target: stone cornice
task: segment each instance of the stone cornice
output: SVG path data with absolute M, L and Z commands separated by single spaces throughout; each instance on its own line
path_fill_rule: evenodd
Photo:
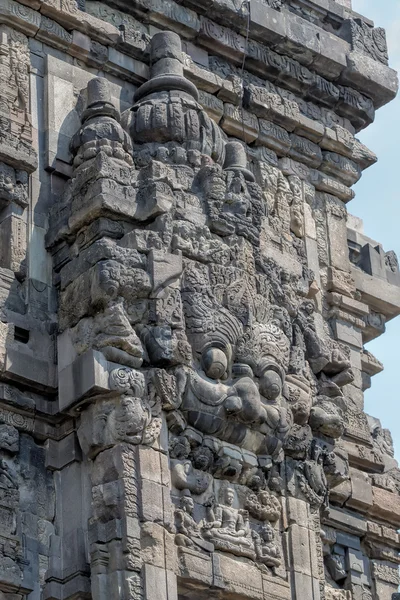
M 374 119 L 373 103 L 369 98 L 353 89 L 355 81 L 374 95 L 384 94 L 378 104 L 385 103 L 395 95 L 397 82 L 394 71 L 380 64 L 375 76 L 357 73 L 357 64 L 373 68 L 374 61 L 368 56 L 350 51 L 350 44 L 322 30 L 317 35 L 330 36 L 328 41 L 337 45 L 339 53 L 330 52 L 331 74 L 340 75 L 339 79 L 348 83 L 351 87 L 335 84 L 315 72 L 317 62 L 321 62 L 321 68 L 324 74 L 329 66 L 322 54 L 318 53 L 309 68 L 292 58 L 285 56 L 258 42 L 256 38 L 268 39 L 267 10 L 273 10 L 263 6 L 262 20 L 258 19 L 257 4 L 252 4 L 251 29 L 252 38 L 247 48 L 243 35 L 225 28 L 206 18 L 200 18 L 191 11 L 175 3 L 161 5 L 145 16 L 149 23 L 177 30 L 182 36 L 195 40 L 200 45 L 240 65 L 246 52 L 246 69 L 257 75 L 279 83 L 282 87 L 329 107 L 342 116 L 351 120 L 356 130 L 362 129 Z M 147 61 L 146 34 L 139 35 L 137 45 L 124 40 L 119 29 L 110 23 L 82 11 L 67 12 L 64 6 L 44 3 L 40 5 L 41 14 L 12 0 L 0 0 L 0 20 L 54 47 L 62 49 L 93 66 L 99 67 L 140 84 L 148 78 L 147 65 L 138 62 L 137 58 Z M 137 1 L 132 8 L 137 11 L 144 8 L 145 3 Z M 299 17 L 286 12 L 285 20 L 290 19 Z M 280 43 L 289 43 L 289 38 L 283 38 Z M 295 55 L 299 57 L 301 49 L 297 48 Z M 115 46 L 122 49 L 125 54 L 118 51 Z M 276 16 L 281 14 L 274 10 Z

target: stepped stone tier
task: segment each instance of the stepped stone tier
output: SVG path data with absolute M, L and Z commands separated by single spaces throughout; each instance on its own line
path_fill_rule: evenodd
M 374 120 L 374 111 L 396 97 L 397 75 L 389 66 L 385 32 L 354 11 L 349 0 L 0 0 L 0 600 L 392 600 L 399 597 L 400 474 L 390 433 L 364 412 L 363 393 L 383 366 L 363 345 L 384 332 L 386 322 L 400 314 L 400 277 L 397 256 L 366 236 L 361 221 L 348 213 L 354 185 L 377 158 L 356 136 Z

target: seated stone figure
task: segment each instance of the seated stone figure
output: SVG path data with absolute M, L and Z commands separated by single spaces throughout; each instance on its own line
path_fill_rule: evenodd
M 180 508 L 176 509 L 175 514 L 176 530 L 175 543 L 181 547 L 201 549 L 210 552 L 212 552 L 214 548 L 212 544 L 203 539 L 201 531 L 201 526 L 197 523 L 193 517 L 194 502 L 190 494 L 187 490 L 186 493 L 181 499 L 180 504 Z
M 209 508 L 209 520 L 203 524 L 204 533 L 204 537 L 212 542 L 216 549 L 232 553 L 238 556 L 243 556 L 255 559 L 255 554 L 249 525 L 243 513 L 247 511 L 241 511 L 233 507 L 233 503 L 235 494 L 233 488 L 227 488 L 222 490 L 222 498 L 220 504 L 216 504 L 214 508 Z
M 258 561 L 269 567 L 278 567 L 281 563 L 281 555 L 280 550 L 275 540 L 275 530 L 269 523 L 265 523 L 261 526 L 259 534 L 255 534 L 255 548 Z

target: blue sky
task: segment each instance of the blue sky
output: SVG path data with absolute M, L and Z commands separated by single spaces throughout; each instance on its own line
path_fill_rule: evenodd
M 378 111 L 374 124 L 357 136 L 378 155 L 378 163 L 365 171 L 361 180 L 355 187 L 356 197 L 348 206 L 349 212 L 364 219 L 365 234 L 382 243 L 385 250 L 394 250 L 400 259 L 400 154 L 399 150 L 400 130 L 400 97 Z M 387 332 L 366 346 L 384 365 L 386 370 L 372 379 L 372 388 L 365 393 L 365 411 L 381 419 L 383 425 L 392 431 L 397 458 L 400 462 L 400 395 L 399 390 L 400 380 L 400 316 L 387 324 Z M 373 20 L 376 26 L 383 26 L 387 31 L 390 61 L 390 66 L 400 72 L 400 0 L 353 0 L 353 9 Z

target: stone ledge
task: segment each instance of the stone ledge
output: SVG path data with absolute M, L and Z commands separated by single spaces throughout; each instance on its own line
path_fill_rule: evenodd
M 62 412 L 68 410 L 82 400 L 100 393 L 107 393 L 110 391 L 109 382 L 109 377 L 110 365 L 102 353 L 98 351 L 90 350 L 79 356 L 59 371 L 59 411 Z
M 38 27 L 36 37 L 56 47 L 61 48 L 92 66 L 103 67 L 106 71 L 135 83 L 142 83 L 148 79 L 148 69 L 147 65 L 122 53 L 113 48 L 103 47 L 106 53 L 93 53 L 93 41 L 86 35 L 74 30 L 72 37 L 69 33 L 56 23 L 50 20 L 53 25 L 48 24 L 44 27 L 39 15 Z M 353 149 L 347 148 L 349 146 L 338 143 L 337 136 L 330 128 L 326 127 L 325 134 L 322 129 L 321 147 L 327 150 L 335 150 L 341 152 L 357 162 L 365 168 L 374 162 L 375 158 L 370 152 L 366 152 L 359 142 L 353 141 Z M 187 76 L 202 89 L 213 92 L 219 90 L 220 97 L 226 85 L 231 82 L 217 78 L 214 85 L 209 79 L 213 76 L 209 71 L 200 68 L 191 61 L 188 61 Z M 314 141 L 320 141 L 321 133 L 317 136 L 312 133 L 312 120 L 307 119 L 304 115 L 300 115 L 302 121 L 309 121 L 305 128 L 300 123 L 295 131 Z M 345 177 L 348 182 L 358 179 L 356 174 Z M 351 198 L 345 193 L 342 199 L 346 201 Z M 314 120 L 314 127 L 321 124 Z M 31 171 L 36 165 L 35 161 L 30 168 Z M 350 169 L 344 164 L 345 169 L 344 173 Z M 42 17 L 42 22 L 45 18 L 48 22 L 48 17 Z M 12 23 L 21 25 L 20 21 Z M 330 162 L 330 169 L 332 169 L 332 160 Z M 279 114 L 276 119 L 280 122 Z M 328 191 L 326 187 L 320 188 Z
M 331 507 L 329 507 L 324 517 L 324 523 L 332 526 L 342 531 L 359 536 L 363 536 L 367 531 L 367 522 L 365 518 L 351 512 Z
M 392 319 L 400 314 L 400 288 L 383 280 L 367 274 L 360 269 L 352 266 L 352 276 L 355 282 L 356 288 L 361 294 L 362 301 L 369 306 L 372 310 L 385 316 L 386 320 Z
M 370 376 L 372 376 L 381 373 L 384 369 L 383 364 L 370 352 L 364 349 L 364 350 L 361 354 L 361 358 L 362 370 Z
M 399 85 L 398 77 L 396 71 L 377 62 L 365 55 L 353 51 L 347 57 L 347 66 L 342 73 L 339 80 L 346 85 L 350 85 L 370 97 L 373 101 L 376 108 L 379 108 L 394 99 L 397 93 Z
M 300 17 L 287 11 L 280 12 L 262 4 L 257 0 L 251 0 L 251 40 L 258 38 L 263 42 L 270 40 L 272 46 L 281 52 L 293 57 L 299 71 L 304 70 L 312 77 L 317 77 L 305 67 L 310 66 L 316 73 L 320 73 L 334 81 L 343 73 L 347 73 L 349 69 L 348 56 L 354 54 L 349 43 Z M 220 51 L 225 47 L 231 61 L 241 64 L 245 48 L 245 34 L 247 20 L 245 12 L 235 12 L 226 5 L 214 0 L 207 2 L 208 9 L 201 11 L 197 2 L 183 1 L 179 3 L 192 8 L 203 14 L 207 13 L 207 20 L 202 21 L 199 40 L 214 51 L 219 47 Z M 365 57 L 382 70 L 376 81 L 371 70 L 370 80 L 373 87 L 373 97 L 380 107 L 394 97 L 396 85 L 393 81 L 393 71 L 380 63 L 371 59 L 362 54 L 356 53 L 360 60 Z M 143 14 L 150 23 L 159 24 L 158 12 L 165 13 L 168 9 L 169 17 L 168 26 L 179 29 L 179 12 L 186 9 L 173 2 L 169 3 L 169 9 L 163 8 L 161 3 L 155 10 L 148 12 L 142 0 L 136 0 L 129 6 L 138 14 Z M 369 88 L 361 78 L 359 91 L 368 92 Z M 122 10 L 126 5 L 125 0 L 117 0 L 114 4 Z M 352 66 L 352 74 L 363 76 L 357 69 L 358 62 Z M 260 51 L 271 52 L 268 47 L 259 45 Z M 214 18 L 216 22 L 211 24 L 208 18 Z M 236 25 L 237 33 L 230 28 Z M 349 85 L 355 85 L 352 78 Z M 383 71 L 388 74 L 382 77 Z M 285 58 L 278 54 L 279 59 Z M 358 66 L 364 66 L 361 61 Z M 174 11 L 170 5 L 175 6 Z M 209 27 L 205 26 L 209 22 Z
M 373 487 L 373 504 L 367 513 L 372 516 L 386 521 L 400 528 L 400 497 L 399 495 L 377 487 Z
M 64 49 L 74 54 L 73 49 L 76 45 L 68 31 L 74 30 L 90 36 L 96 41 L 113 47 L 122 41 L 118 28 L 83 11 L 67 12 L 62 2 L 58 0 L 50 5 L 39 0 L 41 14 L 12 0 L 0 0 L 0 20 L 21 29 L 28 35 L 37 37 L 56 47 Z M 341 81 L 353 85 L 355 80 L 359 81 L 363 92 L 373 96 L 379 107 L 394 96 L 397 88 L 397 81 L 394 71 L 361 54 L 350 52 L 348 58 L 342 61 Z M 229 51 L 229 58 L 232 59 L 232 52 L 237 54 L 237 63 L 241 62 L 245 50 L 243 37 L 229 30 L 225 30 L 217 25 L 213 24 L 200 33 L 203 44 L 211 34 L 211 48 L 215 51 L 217 38 L 225 31 L 220 48 L 226 47 Z M 100 61 L 109 65 L 104 68 L 117 75 L 128 78 L 137 71 L 128 58 L 122 59 L 122 55 L 117 61 L 110 52 L 111 48 Z M 289 77 L 304 77 L 302 70 L 309 73 L 308 78 L 313 86 L 317 76 L 297 62 L 298 68 L 291 73 Z M 285 12 L 285 19 L 295 19 L 293 27 L 302 27 L 302 21 L 311 27 L 305 20 Z M 264 19 L 272 14 L 271 20 L 274 21 L 273 14 L 280 15 L 277 11 L 263 6 Z M 321 70 L 325 75 L 327 67 L 326 61 L 317 51 L 316 55 L 322 63 Z M 342 108 L 342 99 L 337 106 L 338 113 L 348 114 L 348 109 Z M 357 67 L 364 68 L 367 64 L 367 76 L 358 74 Z M 260 46 L 256 53 L 272 53 L 270 49 Z M 179 30 L 179 21 L 171 19 L 171 25 Z M 379 98 L 383 88 L 387 89 L 388 97 Z M 342 44 L 349 45 L 338 37 L 330 36 Z M 330 44 L 326 41 L 319 44 L 320 49 Z M 319 31 L 319 35 L 328 35 L 324 31 L 314 26 Z M 367 123 L 360 121 L 357 127 L 364 127 Z M 291 60 L 277 54 L 280 60 Z M 151 13 L 158 23 L 156 16 L 157 10 Z M 293 55 L 298 57 L 298 47 Z M 258 0 L 253 0 L 254 4 L 257 8 Z M 378 79 L 373 78 L 376 72 Z M 179 15 L 179 11 L 171 14 Z M 49 20 L 51 16 L 56 22 Z M 262 36 L 264 42 L 265 38 L 264 32 Z M 134 81 L 141 82 L 134 77 Z M 97 58 L 92 55 L 95 62 Z M 350 115 L 354 112 L 352 107 Z M 281 50 L 286 52 L 287 48 Z M 180 31 L 184 36 L 185 32 Z

